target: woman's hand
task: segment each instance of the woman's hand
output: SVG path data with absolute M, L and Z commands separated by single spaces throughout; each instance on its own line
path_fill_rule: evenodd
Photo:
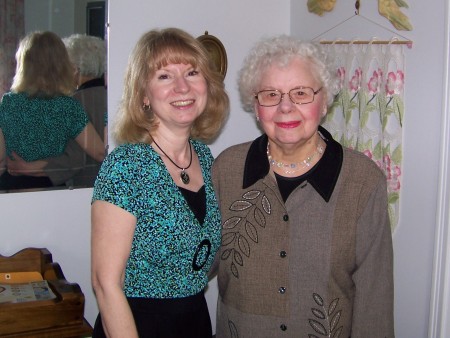
M 102 162 L 105 156 L 106 151 L 104 143 L 99 136 L 96 131 L 93 125 L 89 122 L 79 135 L 75 139 L 80 146 L 87 154 L 98 162 Z
M 43 160 L 39 160 L 30 162 L 27 162 L 22 158 L 15 152 L 12 152 L 12 154 L 6 158 L 6 166 L 10 175 L 15 176 L 27 175 L 30 176 L 46 176 L 46 175 L 43 169 L 47 166 L 47 161 Z

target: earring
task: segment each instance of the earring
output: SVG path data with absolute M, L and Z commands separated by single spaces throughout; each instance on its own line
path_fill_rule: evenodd
M 149 104 L 143 103 L 142 107 L 144 111 L 151 111 L 151 105 Z
M 259 122 L 260 120 L 259 116 L 260 115 L 256 114 L 256 121 Z

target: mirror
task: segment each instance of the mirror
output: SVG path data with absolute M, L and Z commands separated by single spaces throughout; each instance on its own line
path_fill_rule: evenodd
M 2 0 L 2 6 L 0 10 L 0 61 L 0 97 L 9 92 L 15 71 L 15 54 L 20 40 L 28 33 L 34 31 L 52 31 L 68 44 L 66 38 L 74 34 L 78 34 L 101 38 L 105 49 L 104 54 L 104 71 L 106 72 L 106 33 L 107 0 L 100 1 L 84 0 Z M 44 169 L 37 174 L 27 175 L 36 177 L 38 175 L 46 177 L 51 184 L 44 187 L 26 183 L 20 188 L 10 189 L 8 183 L 15 179 L 3 174 L 0 178 L 0 193 L 80 188 L 91 187 L 101 163 L 92 158 L 72 139 L 67 142 L 64 153 L 66 158 L 51 158 L 45 165 Z M 106 147 L 107 111 L 106 78 L 104 74 L 94 79 L 81 76 L 80 68 L 74 63 L 75 74 L 74 79 L 77 83 L 77 89 L 73 96 L 82 106 L 100 138 Z M 30 162 L 21 162 L 20 158 L 16 163 L 23 163 L 30 166 Z M 91 113 L 93 105 L 99 112 Z M 74 57 L 69 53 L 72 62 Z M 97 114 L 97 119 L 92 115 Z M 76 152 L 78 157 L 73 157 Z M 5 164 L 0 166 L 5 169 Z M 13 171 L 13 177 L 17 174 Z M 6 168 L 5 173 L 9 174 Z M 58 172 L 62 175 L 54 174 Z

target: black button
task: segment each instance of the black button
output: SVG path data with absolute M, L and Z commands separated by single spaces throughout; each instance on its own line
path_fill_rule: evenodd
M 279 255 L 280 255 L 281 258 L 285 258 L 287 255 L 286 251 L 281 251 Z
M 284 216 L 283 214 L 283 219 L 284 221 L 288 221 L 289 219 L 289 217 L 286 213 Z
M 287 330 L 287 326 L 283 324 L 281 326 L 280 324 L 280 328 L 282 331 L 286 331 Z
M 279 293 L 282 294 L 284 294 L 286 292 L 286 288 L 284 287 L 280 287 L 279 289 Z

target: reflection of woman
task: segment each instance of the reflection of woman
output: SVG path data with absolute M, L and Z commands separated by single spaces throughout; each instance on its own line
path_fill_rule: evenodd
M 73 96 L 81 103 L 96 131 L 105 143 L 106 138 L 107 92 L 104 79 L 104 75 L 106 68 L 106 46 L 104 40 L 97 37 L 79 34 L 75 34 L 63 39 L 71 61 L 76 69 L 75 78 L 77 89 Z M 63 154 L 58 156 L 31 162 L 27 162 L 13 152 L 14 161 L 7 159 L 7 166 L 11 172 L 35 176 L 48 176 L 53 185 L 63 185 L 81 187 L 92 187 L 101 163 L 87 155 L 75 140 L 69 140 Z
M 32 32 L 21 41 L 16 55 L 17 67 L 11 91 L 3 96 L 0 106 L 0 158 L 3 164 L 0 173 L 5 171 L 5 157 L 15 153 L 27 162 L 57 156 L 63 153 L 69 139 L 73 139 L 92 157 L 101 162 L 104 156 L 104 145 L 94 128 L 89 122 L 85 112 L 79 102 L 69 96 L 73 91 L 73 68 L 62 40 L 55 34 L 51 32 Z M 12 189 L 46 187 L 54 185 L 46 175 L 37 177 L 28 175 L 12 176 L 7 172 L 2 175 L 1 181 L 2 189 Z
M 263 40 L 252 49 L 241 70 L 239 83 L 241 96 L 245 109 L 254 111 L 264 134 L 253 141 L 235 146 L 224 151 L 216 160 L 213 167 L 213 176 L 221 208 L 223 224 L 222 244 L 218 257 L 220 261 L 218 279 L 219 293 L 217 337 L 350 337 L 394 337 L 393 312 L 392 242 L 388 216 L 386 179 L 375 163 L 359 152 L 341 147 L 319 124 L 335 94 L 333 81 L 324 56 L 314 44 L 298 41 L 292 38 L 282 36 Z
M 94 187 L 92 210 L 92 280 L 100 311 L 93 337 L 151 337 L 202 338 L 211 337 L 212 331 L 204 290 L 208 282 L 207 274 L 220 243 L 220 214 L 212 185 L 210 171 L 213 159 L 208 147 L 200 141 L 214 137 L 220 129 L 228 109 L 228 102 L 221 76 L 210 68 L 208 54 L 197 40 L 183 31 L 174 28 L 145 33 L 138 42 L 129 60 L 116 136 L 119 146 L 113 150 L 103 163 Z

